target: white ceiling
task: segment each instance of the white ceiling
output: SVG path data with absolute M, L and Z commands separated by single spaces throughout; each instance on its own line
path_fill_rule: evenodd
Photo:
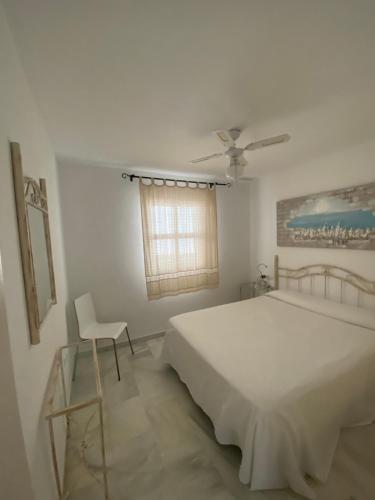
M 256 175 L 308 161 L 316 157 L 369 140 L 375 137 L 375 0 L 31 0 L 3 0 L 25 69 L 43 115 L 56 152 L 59 156 L 98 163 L 206 174 L 224 173 L 227 160 L 221 159 L 194 165 L 188 162 L 193 158 L 221 151 L 222 147 L 210 133 L 214 129 L 238 126 L 244 129 L 238 145 L 288 131 L 293 139 L 287 144 L 248 154 L 247 175 Z

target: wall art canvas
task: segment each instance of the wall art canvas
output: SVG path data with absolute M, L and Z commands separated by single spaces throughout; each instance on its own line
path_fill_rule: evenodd
M 375 250 L 375 182 L 373 183 L 321 193 L 285 200 L 277 202 L 277 240 L 278 246 L 300 247 L 333 248 L 371 250 Z

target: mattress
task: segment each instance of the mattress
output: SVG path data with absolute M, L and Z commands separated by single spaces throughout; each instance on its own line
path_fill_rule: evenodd
M 350 321 L 350 308 L 305 295 L 278 291 L 255 299 L 223 305 L 176 316 L 170 319 L 161 358 L 173 367 L 188 387 L 193 398 L 212 420 L 217 440 L 223 444 L 233 444 L 241 447 L 242 455 L 239 478 L 253 490 L 281 488 L 289 486 L 296 492 L 309 498 L 315 498 L 308 476 L 324 483 L 327 478 L 341 428 L 375 420 L 375 312 L 358 314 L 358 308 L 353 308 L 354 321 Z M 340 318 L 340 307 L 345 318 Z

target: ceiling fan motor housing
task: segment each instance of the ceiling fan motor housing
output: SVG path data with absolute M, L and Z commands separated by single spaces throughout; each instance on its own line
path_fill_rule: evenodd
M 225 155 L 229 156 L 230 158 L 234 158 L 238 157 L 243 154 L 243 150 L 242 148 L 238 148 L 234 146 L 232 147 L 230 147 L 225 153 Z

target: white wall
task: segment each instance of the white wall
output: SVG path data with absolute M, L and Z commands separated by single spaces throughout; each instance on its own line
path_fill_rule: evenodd
M 32 490 L 31 479 L 28 465 L 26 455 L 16 393 L 15 380 L 12 360 L 10 354 L 10 341 L 4 297 L 4 291 L 2 273 L 1 254 L 0 257 L 0 354 L 1 358 L 0 367 L 1 393 L 0 420 L 0 440 L 1 444 L 0 461 L 0 478 L 1 498 L 23 498 L 27 499 L 32 497 Z
M 375 181 L 375 142 L 370 142 L 327 156 L 318 158 L 312 162 L 287 170 L 254 180 L 251 187 L 251 247 L 252 273 L 255 274 L 255 266 L 257 262 L 264 261 L 272 267 L 274 253 L 279 253 L 281 265 L 298 266 L 317 262 L 341 265 L 375 280 L 375 251 L 370 251 L 331 249 L 295 248 L 277 247 L 276 232 L 276 202 L 283 199 L 291 198 L 333 189 L 347 187 Z
M 56 170 L 55 159 L 17 55 L 1 4 L 0 7 L 0 179 L 0 245 L 2 254 L 4 277 L 5 300 L 9 329 L 9 349 L 0 349 L 0 366 L 6 361 L 12 360 L 19 416 L 35 500 L 49 500 L 56 497 L 56 489 L 52 472 L 46 422 L 40 412 L 52 361 L 56 348 L 67 341 L 65 308 L 66 304 L 66 289 Z M 56 281 L 58 304 L 51 309 L 42 326 L 41 333 L 41 344 L 30 346 L 16 217 L 12 176 L 8 140 L 20 141 L 22 151 L 25 174 L 37 178 L 46 177 L 49 201 L 51 233 Z M 5 449 L 2 442 L 0 454 L 10 454 L 13 450 Z M 7 498 L 20 498 L 15 490 Z M 23 496 L 22 499 L 29 500 L 30 496 Z M 14 420 L 16 426 L 17 418 L 16 414 Z
M 121 180 L 121 170 L 107 167 L 91 167 L 59 161 L 59 174 L 69 295 L 70 300 L 90 290 L 93 294 L 99 320 L 105 321 L 127 320 L 132 335 L 139 337 L 165 330 L 168 318 L 176 314 L 239 299 L 239 284 L 248 280 L 250 271 L 249 250 L 249 189 L 246 183 L 231 188 L 217 187 L 220 288 L 202 291 L 151 301 L 147 299 L 145 283 L 141 219 L 138 183 Z M 76 333 L 75 318 L 71 307 L 69 330 L 73 337 Z

